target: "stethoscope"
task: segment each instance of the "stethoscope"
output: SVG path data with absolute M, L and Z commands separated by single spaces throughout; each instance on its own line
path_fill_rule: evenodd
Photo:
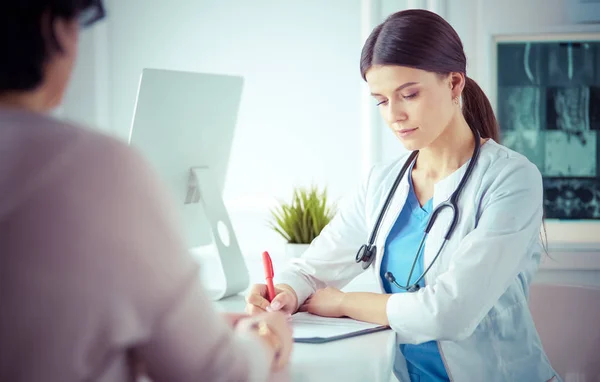
M 465 173 L 456 189 L 449 198 L 448 200 L 440 204 L 432 211 L 415 257 L 405 286 L 399 285 L 391 272 L 386 272 L 385 276 L 388 281 L 403 290 L 410 292 L 417 292 L 420 288 L 419 283 L 426 275 L 441 253 L 447 242 L 450 238 L 455 228 L 459 218 L 458 203 L 458 199 L 476 164 L 480 150 L 480 135 L 477 130 L 472 129 L 475 139 L 475 144 L 473 154 Z M 437 253 L 427 268 L 413 284 L 409 285 L 413 273 L 425 241 L 437 217 L 445 208 L 449 208 L 452 213 L 452 219 L 444 237 L 444 239 Z M 401 169 L 390 190 L 371 233 L 368 244 L 363 244 L 358 251 L 356 255 L 356 263 L 362 263 L 363 269 L 367 269 L 372 263 L 376 257 L 377 248 L 374 244 L 377 237 L 380 226 L 396 191 L 400 183 L 406 172 L 418 155 L 418 151 L 413 151 Z

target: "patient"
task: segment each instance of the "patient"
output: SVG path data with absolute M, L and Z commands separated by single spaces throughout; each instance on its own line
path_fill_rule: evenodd
M 259 381 L 268 379 L 272 370 L 282 370 L 288 361 L 292 345 L 291 330 L 284 314 L 272 313 L 253 318 L 218 315 L 200 286 L 196 263 L 188 255 L 166 194 L 143 159 L 124 144 L 89 130 L 52 119 L 46 114 L 60 103 L 71 72 L 76 54 L 80 25 L 90 25 L 105 14 L 99 0 L 3 0 L 0 4 L 0 213 L 0 380 L 13 382 L 130 381 L 142 370 L 154 381 Z

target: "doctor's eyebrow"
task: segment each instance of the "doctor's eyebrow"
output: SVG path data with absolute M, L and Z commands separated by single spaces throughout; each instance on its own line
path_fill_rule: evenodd
M 408 82 L 403 84 L 394 90 L 394 93 L 400 91 L 405 88 L 410 86 L 418 84 L 418 82 Z M 374 96 L 383 96 L 380 94 L 371 92 L 371 95 Z

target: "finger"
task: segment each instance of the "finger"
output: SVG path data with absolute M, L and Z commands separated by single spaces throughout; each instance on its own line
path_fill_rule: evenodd
M 262 296 L 266 296 L 267 294 L 267 286 L 264 284 L 254 284 L 251 288 L 249 292 L 249 294 L 257 294 Z
M 282 355 L 282 358 L 279 363 L 281 368 L 285 367 L 288 363 L 291 357 L 293 349 L 294 342 L 293 335 L 293 329 L 290 323 L 288 326 L 288 331 L 289 335 L 286 338 L 287 345 L 286 348 L 285 354 Z
M 267 286 L 264 284 L 254 284 L 250 289 L 246 297 L 247 298 L 252 295 L 258 295 L 264 297 L 266 297 L 268 293 Z
M 309 306 L 311 305 L 311 301 L 312 297 L 308 297 L 304 302 L 298 309 L 298 312 L 308 312 L 309 310 Z
M 275 296 L 273 300 L 270 305 L 271 310 L 276 311 L 281 310 L 286 313 L 292 313 L 291 310 L 293 310 L 294 298 L 289 292 L 283 291 Z
M 278 359 L 275 365 L 275 370 L 279 371 L 283 369 L 289 362 L 293 348 L 293 339 L 286 339 L 285 343 L 282 347 L 279 358 Z
M 253 316 L 256 315 L 264 313 L 266 313 L 267 312 L 263 309 L 255 305 L 249 304 L 247 304 L 246 307 L 246 313 Z
M 307 304 L 303 304 L 303 306 L 302 304 L 298 310 L 298 312 L 308 312 L 308 306 Z
M 278 337 L 281 342 L 281 346 L 278 359 L 274 366 L 274 370 L 280 370 L 284 368 L 288 363 L 291 356 L 292 351 L 294 342 L 293 341 L 293 330 L 291 326 L 288 321 L 287 325 L 279 327 L 279 332 Z
M 249 316 L 245 313 L 225 313 L 224 316 L 228 322 L 230 326 L 235 327 L 239 321 L 243 318 L 247 318 Z
M 264 311 L 269 305 L 269 301 L 259 294 L 255 293 L 251 293 L 253 294 L 249 294 L 246 298 L 247 303 L 251 305 L 254 305 L 260 308 Z

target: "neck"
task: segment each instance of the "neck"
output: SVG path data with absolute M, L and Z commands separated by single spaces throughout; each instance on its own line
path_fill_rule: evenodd
M 458 169 L 468 161 L 472 156 L 475 142 L 473 133 L 463 116 L 462 113 L 457 113 L 457 115 L 446 128 L 442 134 L 430 145 L 420 150 L 415 166 L 424 177 L 435 182 L 444 178 Z
M 0 93 L 0 107 L 11 109 L 19 109 L 39 113 L 43 113 L 47 111 L 47 102 L 43 91 L 39 90 L 34 91 L 12 92 L 4 93 Z

